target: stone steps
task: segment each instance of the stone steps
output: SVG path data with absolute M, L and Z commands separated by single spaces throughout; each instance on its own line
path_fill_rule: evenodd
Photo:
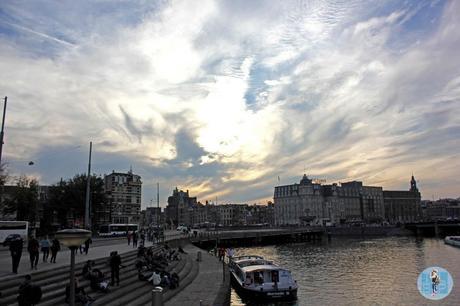
M 136 300 L 140 291 L 150 288 L 154 288 L 152 284 L 146 281 L 142 281 L 138 279 L 136 270 L 136 274 L 127 279 L 122 283 L 121 281 L 119 286 L 114 290 L 108 293 L 104 294 L 91 304 L 94 305 L 126 305 L 129 301 Z M 186 259 L 182 259 L 181 261 L 177 261 L 170 263 L 166 269 L 168 272 L 171 271 L 179 265 L 183 266 L 182 262 L 186 262 Z
M 152 283 L 144 281 L 140 281 L 136 279 L 133 283 L 135 290 L 130 290 L 130 288 L 122 288 L 126 294 L 117 299 L 111 299 L 106 301 L 102 300 L 98 301 L 92 305 L 102 305 L 113 306 L 128 305 L 133 303 L 136 304 L 139 299 L 145 295 L 151 294 L 151 290 L 154 288 Z M 189 260 L 187 256 L 185 256 L 178 262 L 174 266 L 170 265 L 166 270 L 171 273 L 173 271 L 179 272 L 178 274 L 187 269 L 187 267 Z M 151 296 L 148 297 L 151 299 Z
M 53 291 L 43 295 L 42 299 L 39 305 L 42 306 L 61 305 L 65 305 L 65 288 L 69 281 L 67 276 L 66 281 L 60 284 L 59 288 Z M 84 287 L 86 292 L 92 297 L 99 293 L 94 293 L 90 287 L 90 281 L 79 278 L 80 282 L 80 285 Z M 122 260 L 122 264 L 126 266 L 127 268 L 123 268 L 119 271 L 121 275 L 125 275 L 123 270 L 128 268 L 129 267 L 134 267 L 135 262 L 137 258 L 134 258 L 128 261 L 124 261 Z M 105 274 L 105 280 L 110 280 L 110 267 L 108 267 L 101 271 Z M 137 278 L 137 272 L 134 268 L 135 271 L 128 270 L 127 275 L 135 274 Z
M 191 270 L 181 282 L 179 288 L 179 289 L 183 289 L 185 288 L 193 282 L 197 276 L 199 272 L 199 264 L 194 259 L 192 262 L 192 266 Z M 173 291 L 175 292 L 167 291 L 163 296 L 163 302 L 166 304 L 172 298 L 181 291 L 179 290 Z M 146 302 L 145 306 L 150 306 L 151 304 Z
M 120 271 L 120 286 L 109 287 L 109 293 L 94 292 L 89 288 L 90 281 L 82 279 L 81 272 L 84 263 L 78 263 L 75 268 L 76 274 L 80 281 L 80 285 L 84 287 L 86 292 L 96 300 L 91 305 L 125 306 L 126 305 L 151 305 L 151 293 L 154 287 L 151 283 L 139 280 L 135 263 L 137 256 L 137 249 L 126 253 L 121 254 L 123 267 Z M 69 266 L 62 266 L 55 269 L 31 273 L 33 282 L 42 288 L 43 295 L 39 305 L 42 306 L 67 305 L 64 301 L 65 295 L 65 288 L 69 281 Z M 197 277 L 199 270 L 199 265 L 191 255 L 182 254 L 180 261 L 170 262 L 166 270 L 171 273 L 176 272 L 179 276 L 179 287 L 173 290 L 165 289 L 163 292 L 163 301 L 166 302 L 190 284 Z M 19 276 L 0 283 L 0 287 L 3 297 L 0 301 L 0 305 L 17 305 L 18 286 L 23 280 L 23 276 Z M 110 280 L 110 268 L 108 264 L 108 257 L 93 260 L 95 263 L 95 267 L 101 270 L 105 274 L 106 280 Z M 154 247 L 154 254 L 161 249 L 158 247 Z
M 49 304 L 48 301 L 52 301 L 56 302 L 56 298 L 62 298 L 62 304 L 65 296 L 65 288 L 69 280 L 69 266 L 62 266 L 55 269 L 40 271 L 32 271 L 31 274 L 33 283 L 39 285 L 42 289 L 43 294 L 40 305 L 58 305 L 57 303 Z M 1 282 L 0 287 L 2 294 L 0 305 L 17 305 L 17 298 L 19 285 L 23 282 L 24 278 L 23 276 L 18 276 Z M 120 255 L 123 265 L 133 267 L 137 256 L 137 249 L 129 252 L 121 254 Z M 110 275 L 110 268 L 108 265 L 108 257 L 93 260 L 95 263 L 95 268 L 100 269 L 108 278 Z M 86 288 L 89 288 L 89 280 L 84 280 L 81 276 L 81 272 L 84 262 L 82 262 L 75 265 L 75 273 L 78 278 L 79 276 L 80 284 Z M 154 252 L 160 249 L 155 247 Z
M 179 271 L 176 270 L 176 272 L 179 276 L 179 287 L 173 290 L 167 289 L 163 290 L 163 300 L 164 302 L 167 295 L 172 296 L 176 294 L 183 288 L 186 286 L 185 278 L 192 272 L 194 263 L 190 256 L 184 255 L 186 258 L 186 262 L 184 267 Z M 145 305 L 146 304 L 151 305 L 151 300 L 152 296 L 151 293 L 154 287 L 151 284 L 149 287 L 145 287 L 143 291 L 138 293 L 137 298 L 126 304 L 115 304 L 111 306 L 118 306 L 122 305 L 131 306 Z

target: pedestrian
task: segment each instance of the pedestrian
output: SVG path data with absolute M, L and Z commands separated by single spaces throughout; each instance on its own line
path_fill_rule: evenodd
M 42 250 L 43 256 L 43 262 L 47 262 L 48 256 L 49 258 L 50 241 L 48 240 L 48 236 L 45 236 L 40 242 L 41 252 Z
M 52 263 L 56 263 L 56 259 L 58 251 L 60 251 L 60 243 L 58 239 L 56 238 L 55 237 L 52 241 L 52 244 L 50 248 L 52 253 L 50 261 Z
M 109 262 L 111 270 L 111 285 L 114 286 L 115 286 L 115 279 L 117 287 L 119 284 L 119 270 L 121 266 L 121 258 L 117 251 L 112 251 L 114 252 L 111 252 L 110 260 Z
M 232 259 L 234 255 L 234 249 L 230 247 L 230 248 L 227 249 L 227 255 L 229 264 Z
M 30 256 L 31 269 L 37 269 L 37 267 L 39 256 L 39 243 L 37 239 L 36 239 L 33 235 L 29 241 L 28 246 L 29 257 Z
M 131 241 L 131 239 L 132 235 L 130 231 L 128 231 L 127 234 L 128 245 L 130 245 Z
M 82 276 L 86 279 L 90 279 L 91 274 L 94 263 L 90 260 L 89 259 L 83 267 L 82 270 Z
M 29 306 L 37 304 L 40 302 L 42 295 L 41 287 L 32 283 L 31 275 L 26 275 L 25 278 L 24 282 L 20 284 L 19 290 L 19 294 L 17 298 L 18 304 L 20 306 Z
M 11 254 L 12 260 L 12 272 L 16 274 L 17 274 L 18 265 L 19 265 L 22 254 L 23 245 L 23 241 L 22 237 L 18 236 L 18 237 L 14 239 L 10 242 L 9 249 Z
M 221 247 L 218 250 L 219 261 L 224 261 L 225 253 L 225 248 Z
M 140 236 L 141 238 L 141 245 L 144 246 L 145 244 L 145 235 L 143 231 Z
M 138 235 L 136 231 L 133 231 L 133 239 L 132 237 L 133 241 L 133 248 L 137 247 Z
M 84 245 L 86 246 L 84 247 L 85 255 L 87 255 L 88 254 L 89 246 L 92 242 L 92 240 L 93 239 L 89 238 L 85 241 Z

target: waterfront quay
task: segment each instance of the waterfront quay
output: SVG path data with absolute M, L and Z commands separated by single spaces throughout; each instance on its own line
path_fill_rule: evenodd
M 152 291 L 154 287 L 151 283 L 139 280 L 135 263 L 137 259 L 137 250 L 125 240 L 112 239 L 113 243 L 90 248 L 88 255 L 80 254 L 76 255 L 76 275 L 87 293 L 96 300 L 91 305 L 152 305 Z M 163 290 L 162 297 L 163 305 L 229 305 L 230 293 L 229 277 L 224 274 L 225 268 L 221 262 L 215 257 L 189 243 L 189 239 L 176 231 L 172 231 L 166 234 L 166 242 L 172 248 L 181 246 L 186 253 L 181 256 L 180 260 L 170 262 L 166 270 L 170 273 L 174 272 L 178 274 L 180 279 L 178 288 Z M 18 275 L 10 273 L 11 269 L 11 258 L 8 252 L 0 252 L 0 291 L 3 295 L 0 299 L 0 305 L 17 305 L 18 286 L 24 281 L 24 276 L 30 274 L 33 282 L 41 287 L 43 295 L 39 305 L 65 305 L 65 288 L 69 281 L 69 272 L 70 252 L 63 249 L 58 255 L 56 264 L 40 262 L 37 270 L 30 270 L 27 251 L 22 256 Z M 89 281 L 84 279 L 81 274 L 84 263 L 88 260 L 93 260 L 96 268 L 100 269 L 105 275 L 105 279 L 110 279 L 110 268 L 108 264 L 109 253 L 116 250 L 120 254 L 123 267 L 120 271 L 120 285 L 111 287 L 108 293 L 93 292 L 89 286 Z M 151 248 L 155 252 L 159 252 L 162 245 L 148 242 L 145 246 Z

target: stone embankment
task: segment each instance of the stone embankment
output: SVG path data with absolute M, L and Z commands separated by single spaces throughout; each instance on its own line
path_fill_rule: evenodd
M 230 289 L 228 271 L 225 280 L 223 274 L 223 265 L 214 257 L 202 250 L 184 241 L 170 241 L 168 245 L 173 246 L 181 244 L 187 253 L 182 255 L 180 260 L 171 262 L 166 270 L 178 273 L 180 280 L 179 287 L 172 290 L 166 289 L 163 293 L 164 305 L 201 305 L 225 305 L 229 305 L 230 295 Z M 153 285 L 145 281 L 139 281 L 135 264 L 138 250 L 131 250 L 120 254 L 124 268 L 120 269 L 120 286 L 111 287 L 108 293 L 93 292 L 89 286 L 89 281 L 84 279 L 80 274 L 85 261 L 77 262 L 75 270 L 80 281 L 80 285 L 84 286 L 86 292 L 96 300 L 91 305 L 151 305 Z M 45 270 L 31 271 L 32 281 L 42 288 L 43 295 L 39 305 L 49 306 L 54 305 L 65 305 L 65 288 L 69 281 L 69 265 L 64 265 Z M 18 287 L 24 279 L 23 275 L 0 277 L 0 291 L 3 295 L 0 299 L 0 305 L 17 305 Z M 110 268 L 108 264 L 108 256 L 94 259 L 95 267 L 99 269 L 110 279 Z M 161 248 L 155 245 L 151 248 L 157 253 Z M 107 246 L 107 252 L 114 250 L 113 246 Z M 197 261 L 199 251 L 201 254 L 201 261 Z

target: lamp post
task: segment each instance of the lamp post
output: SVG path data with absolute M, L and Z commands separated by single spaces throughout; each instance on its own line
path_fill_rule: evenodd
M 85 241 L 91 237 L 91 232 L 87 230 L 79 229 L 67 229 L 56 232 L 55 236 L 63 245 L 69 247 L 71 254 L 70 280 L 70 300 L 69 302 L 70 306 L 75 306 L 75 270 L 74 272 L 75 266 L 75 252 L 78 247 Z

